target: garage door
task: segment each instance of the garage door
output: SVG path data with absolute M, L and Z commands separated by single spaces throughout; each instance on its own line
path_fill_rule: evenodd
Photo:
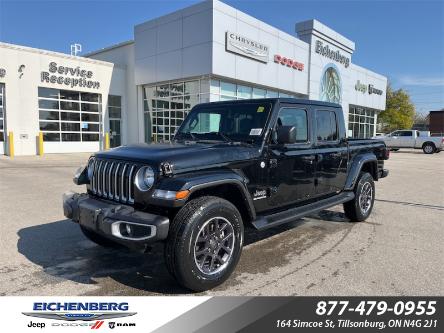
M 101 130 L 101 117 L 102 107 L 100 94 L 39 87 L 38 91 L 39 97 L 39 127 L 43 134 L 44 146 L 45 153 L 93 152 L 99 150 L 100 146 Z

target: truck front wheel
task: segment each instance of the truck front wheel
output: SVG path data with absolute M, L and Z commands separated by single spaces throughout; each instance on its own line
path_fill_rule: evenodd
M 426 154 L 432 154 L 434 153 L 436 149 L 434 144 L 430 142 L 426 142 L 426 144 L 425 142 L 423 146 L 422 149 L 423 147 L 423 152 Z
M 182 286 L 194 291 L 204 291 L 215 287 L 223 283 L 233 272 L 239 260 L 243 244 L 243 225 L 241 215 L 235 206 L 226 200 L 217 197 L 205 196 L 191 200 L 177 213 L 170 227 L 170 231 L 165 248 L 165 259 L 168 270 Z
M 357 222 L 364 221 L 370 215 L 373 208 L 375 196 L 375 186 L 373 178 L 368 172 L 361 173 L 357 184 L 354 189 L 355 197 L 353 200 L 344 203 L 344 210 L 346 217 L 350 219 L 353 222 Z

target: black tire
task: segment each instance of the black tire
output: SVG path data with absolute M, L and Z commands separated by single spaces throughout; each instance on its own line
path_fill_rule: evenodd
M 108 248 L 117 248 L 121 247 L 120 245 L 90 230 L 82 226 L 80 226 L 81 230 L 86 237 L 91 241 L 103 247 Z
M 373 178 L 370 174 L 366 172 L 362 172 L 359 177 L 358 183 L 356 185 L 354 191 L 355 195 L 354 199 L 348 202 L 344 203 L 344 210 L 346 217 L 350 219 L 353 222 L 358 222 L 366 220 L 371 213 L 374 205 L 375 193 L 375 186 Z M 369 191 L 370 188 L 370 192 L 371 197 L 369 200 L 365 193 Z M 360 204 L 360 200 L 365 201 L 365 205 L 362 201 Z
M 223 283 L 233 272 L 239 260 L 242 251 L 244 227 L 240 213 L 235 206 L 226 200 L 217 197 L 205 196 L 191 200 L 179 211 L 172 222 L 165 247 L 165 259 L 168 270 L 182 286 L 194 291 L 204 291 L 215 287 Z M 218 246 L 232 249 L 229 256 L 223 248 Z M 231 238 L 228 232 L 233 233 Z M 209 257 L 208 266 L 205 266 Z M 202 262 L 202 267 L 197 263 Z M 225 262 L 220 260 L 226 258 Z M 209 271 L 214 268 L 213 272 Z
M 424 143 L 422 148 L 424 153 L 427 154 L 433 154 L 436 150 L 436 148 L 434 144 L 430 142 L 425 142 L 427 143 Z

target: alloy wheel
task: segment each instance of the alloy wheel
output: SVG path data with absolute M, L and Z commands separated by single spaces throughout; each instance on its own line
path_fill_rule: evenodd
M 365 214 L 368 212 L 372 205 L 373 191 L 372 185 L 368 182 L 367 182 L 363 184 L 360 195 L 359 196 L 359 205 L 362 213 Z
M 426 153 L 432 153 L 433 151 L 433 147 L 430 145 L 426 145 L 424 148 L 424 149 Z
M 205 222 L 199 230 L 194 247 L 194 258 L 196 265 L 201 272 L 208 275 L 211 275 L 219 273 L 227 267 L 232 257 L 235 243 L 234 229 L 231 223 L 226 219 L 222 217 L 214 217 Z

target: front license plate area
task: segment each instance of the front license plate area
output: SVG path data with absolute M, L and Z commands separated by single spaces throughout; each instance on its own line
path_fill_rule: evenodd
M 81 205 L 80 210 L 80 221 L 79 221 L 82 226 L 84 226 L 89 229 L 97 230 L 98 228 L 95 219 L 96 214 L 95 210 L 90 209 L 87 207 L 82 207 Z
M 79 205 L 79 215 L 80 219 L 79 223 L 87 228 L 98 231 L 100 228 L 100 223 L 102 222 L 104 214 L 114 207 L 109 204 L 98 201 L 98 200 L 89 199 L 82 201 Z

